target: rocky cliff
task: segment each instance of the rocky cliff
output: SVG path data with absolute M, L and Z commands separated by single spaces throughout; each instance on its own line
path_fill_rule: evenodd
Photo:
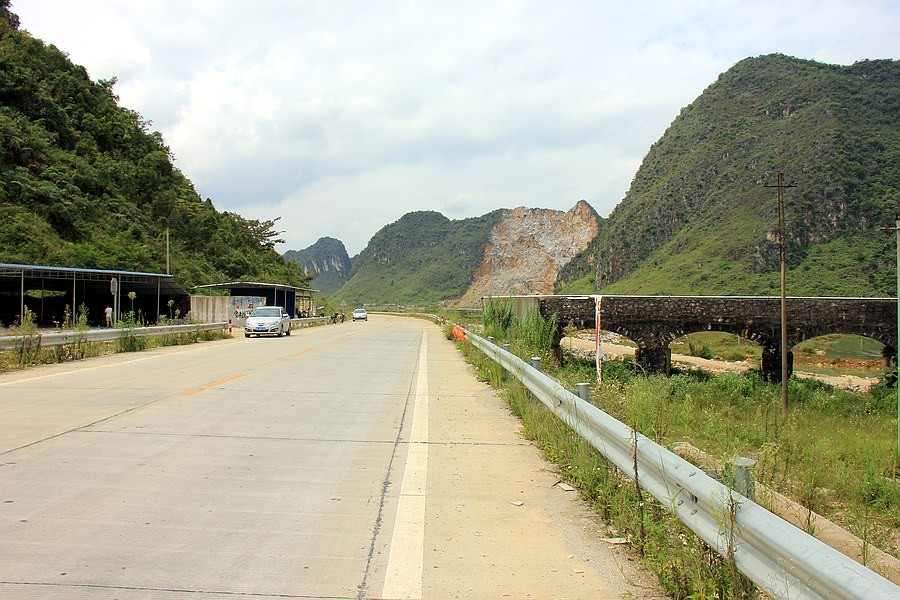
M 460 306 L 478 306 L 482 296 L 501 295 L 549 294 L 554 292 L 554 285 L 561 269 L 575 256 L 584 250 L 598 233 L 600 219 L 592 207 L 582 200 L 567 212 L 544 209 L 518 208 L 506 211 L 499 222 L 493 228 L 484 251 L 484 261 L 475 269 L 472 282 L 460 300 Z
M 560 270 L 572 257 L 584 250 L 597 233 L 601 220 L 587 202 L 580 201 L 568 212 L 536 208 L 500 209 L 479 217 L 452 221 L 438 212 L 424 211 L 409 213 L 378 231 L 358 256 L 354 257 L 351 278 L 333 299 L 354 304 L 451 305 L 478 306 L 483 295 L 552 293 L 554 283 Z
M 305 275 L 313 278 L 310 285 L 326 294 L 331 294 L 338 290 L 348 279 L 351 269 L 351 261 L 343 243 L 339 240 L 329 237 L 322 237 L 314 244 L 302 250 L 288 250 L 284 255 L 285 261 L 298 263 Z

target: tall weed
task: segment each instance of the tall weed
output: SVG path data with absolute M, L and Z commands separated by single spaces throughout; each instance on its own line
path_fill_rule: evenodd
M 485 300 L 484 313 L 484 329 L 485 337 L 493 337 L 498 340 L 505 340 L 509 338 L 515 321 L 515 305 L 512 299 L 506 299 L 490 298 Z
M 544 318 L 536 308 L 528 311 L 525 315 L 516 321 L 513 330 L 513 348 L 516 353 L 523 357 L 538 356 L 547 359 L 550 355 L 557 326 L 557 318 L 555 314 L 548 319 Z
M 149 344 L 148 337 L 135 335 L 135 328 L 144 326 L 143 316 L 139 311 L 137 314 L 132 310 L 124 314 L 117 324 L 121 331 L 121 336 L 117 339 L 117 343 L 119 352 L 128 352 L 139 351 L 147 348 Z
M 24 306 L 23 314 L 21 320 L 11 328 L 12 335 L 21 336 L 17 345 L 16 351 L 18 363 L 24 365 L 34 364 L 39 356 L 41 351 L 40 336 L 38 332 L 34 314 L 27 306 Z
M 82 302 L 73 320 L 69 305 L 65 305 L 62 331 L 74 333 L 75 337 L 73 343 L 52 347 L 57 362 L 64 362 L 83 359 L 91 354 L 91 350 L 97 345 L 87 342 L 85 334 L 90 328 L 88 320 L 88 308 Z

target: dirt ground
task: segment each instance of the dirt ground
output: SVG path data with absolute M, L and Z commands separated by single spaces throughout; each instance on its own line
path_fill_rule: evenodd
M 751 370 L 752 366 L 746 362 L 732 362 L 709 359 L 672 353 L 672 363 L 711 372 L 727 372 L 742 373 Z M 815 379 L 836 387 L 853 391 L 865 392 L 878 383 L 879 379 L 849 375 L 841 376 L 822 375 L 804 372 L 795 368 L 794 376 L 803 379 Z M 564 351 L 569 351 L 578 355 L 593 358 L 595 349 L 595 343 L 592 332 L 586 332 L 574 337 L 567 337 L 562 340 L 561 345 Z M 627 355 L 634 355 L 635 348 L 628 346 L 605 342 L 601 342 L 602 360 L 615 360 Z M 798 367 L 802 368 L 802 362 Z

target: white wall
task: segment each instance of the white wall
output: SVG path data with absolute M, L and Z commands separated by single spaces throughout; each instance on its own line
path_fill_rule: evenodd
M 226 321 L 230 322 L 232 328 L 243 329 L 247 317 L 252 308 L 265 305 L 267 300 L 263 297 L 251 296 L 191 296 L 191 316 L 194 321 L 202 323 Z

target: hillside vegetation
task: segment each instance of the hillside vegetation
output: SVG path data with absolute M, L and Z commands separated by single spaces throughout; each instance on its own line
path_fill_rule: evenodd
M 115 80 L 93 82 L 84 68 L 73 64 L 62 51 L 35 38 L 19 27 L 18 18 L 8 10 L 9 0 L 0 0 L 0 212 L 0 260 L 7 262 L 162 272 L 166 269 L 165 230 L 170 229 L 171 272 L 183 286 L 248 278 L 297 285 L 305 280 L 296 265 L 288 265 L 274 249 L 279 233 L 274 229 L 277 219 L 262 221 L 244 219 L 238 214 L 216 211 L 210 199 L 203 200 L 186 177 L 173 166 L 173 158 L 162 138 L 139 113 L 120 106 L 113 90 Z
M 785 190 L 789 295 L 893 296 L 895 269 L 893 238 L 879 231 L 881 226 L 894 223 L 894 205 L 900 202 L 900 63 L 893 60 L 862 61 L 846 68 L 776 55 L 745 59 L 721 76 L 675 119 L 662 138 L 650 148 L 626 195 L 604 224 L 591 246 L 564 269 L 558 283 L 566 293 L 585 292 L 656 294 L 778 294 L 780 289 L 776 191 L 772 188 L 778 169 L 794 187 Z
M 352 260 L 353 267 L 350 279 L 335 296 L 335 300 L 355 304 L 403 303 L 426 304 L 458 299 L 470 283 L 474 271 L 482 261 L 492 228 L 502 217 L 504 210 L 497 210 L 482 216 L 460 220 L 451 220 L 438 212 L 424 211 L 408 213 L 395 222 L 384 227 L 373 236 L 364 250 Z

